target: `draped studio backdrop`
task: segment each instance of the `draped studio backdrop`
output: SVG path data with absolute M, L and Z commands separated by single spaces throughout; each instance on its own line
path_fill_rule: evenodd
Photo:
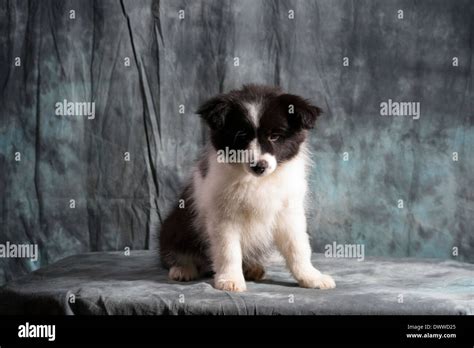
M 322 253 L 330 244 L 364 244 L 366 255 L 429 257 L 474 262 L 474 166 L 473 89 L 474 1 L 398 1 L 301 0 L 93 1 L 20 1 L 0 0 L 0 212 L 0 244 L 38 244 L 38 260 L 0 257 L 0 284 L 72 254 L 102 250 L 146 249 L 156 247 L 156 234 L 168 210 L 176 203 L 180 187 L 205 141 L 206 131 L 195 112 L 200 103 L 214 95 L 252 82 L 276 85 L 309 99 L 325 111 L 311 137 L 314 166 L 311 171 L 308 224 L 314 250 Z M 84 104 L 91 113 L 67 115 L 68 102 Z M 400 102 L 409 103 L 411 114 L 396 116 L 394 105 Z

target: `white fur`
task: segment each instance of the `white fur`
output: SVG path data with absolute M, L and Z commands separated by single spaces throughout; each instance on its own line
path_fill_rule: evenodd
M 307 188 L 306 179 L 307 157 L 303 146 L 299 154 L 294 159 L 277 166 L 274 157 L 268 154 L 260 154 L 257 149 L 259 158 L 264 158 L 273 166 L 269 175 L 256 177 L 239 165 L 234 165 L 218 162 L 216 152 L 210 148 L 208 155 L 209 168 L 204 178 L 196 168 L 193 177 L 195 210 L 197 214 L 197 222 L 199 228 L 205 231 L 210 247 L 210 254 L 215 273 L 215 285 L 218 289 L 234 291 L 244 291 L 246 287 L 242 269 L 242 261 L 260 265 L 275 244 L 284 257 L 289 268 L 300 286 L 315 288 L 334 288 L 335 284 L 331 277 L 322 274 L 311 265 L 311 250 L 306 229 L 306 220 L 304 210 L 304 201 Z
M 260 155 L 257 161 L 258 162 L 259 160 L 263 160 L 267 161 L 268 165 L 268 166 L 263 174 L 260 175 L 260 177 L 263 176 L 267 176 L 274 172 L 277 166 L 277 162 L 276 158 L 272 154 L 266 153 L 261 155 Z
M 258 103 L 248 103 L 244 106 L 246 106 L 250 120 L 254 123 L 255 126 L 258 126 L 260 115 L 260 104 Z

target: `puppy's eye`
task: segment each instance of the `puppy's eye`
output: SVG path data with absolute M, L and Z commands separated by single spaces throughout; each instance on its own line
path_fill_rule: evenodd
M 268 139 L 270 142 L 274 142 L 278 140 L 280 137 L 280 135 L 276 134 L 271 134 L 268 138 Z
M 244 131 L 238 131 L 235 135 L 235 137 L 246 137 L 247 135 L 248 134 Z

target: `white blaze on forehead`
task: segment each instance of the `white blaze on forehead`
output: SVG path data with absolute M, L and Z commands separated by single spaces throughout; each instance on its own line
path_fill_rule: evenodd
M 259 142 L 257 137 L 250 142 L 248 149 L 250 154 L 249 158 L 251 167 L 257 164 L 258 160 L 259 161 L 265 160 L 268 164 L 267 168 L 262 176 L 270 175 L 277 167 L 277 162 L 275 156 L 269 153 L 262 153 L 262 149 Z M 249 117 L 252 123 L 254 123 L 255 127 L 258 127 L 260 116 L 260 103 L 248 103 L 244 105 L 247 108 Z
M 261 148 L 257 138 L 254 138 L 250 143 L 248 147 L 250 154 L 250 160 L 251 164 L 255 164 L 259 159 L 261 152 Z
M 245 106 L 247 108 L 249 117 L 250 119 L 256 127 L 258 126 L 258 122 L 260 114 L 260 104 L 256 103 L 246 103 Z

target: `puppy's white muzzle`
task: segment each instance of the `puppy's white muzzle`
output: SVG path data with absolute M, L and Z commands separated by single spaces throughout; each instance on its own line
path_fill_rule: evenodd
M 267 152 L 266 154 L 260 155 L 254 159 L 249 163 L 246 166 L 247 171 L 253 175 L 258 177 L 262 177 L 267 176 L 274 172 L 277 166 L 277 162 L 275 157 Z

